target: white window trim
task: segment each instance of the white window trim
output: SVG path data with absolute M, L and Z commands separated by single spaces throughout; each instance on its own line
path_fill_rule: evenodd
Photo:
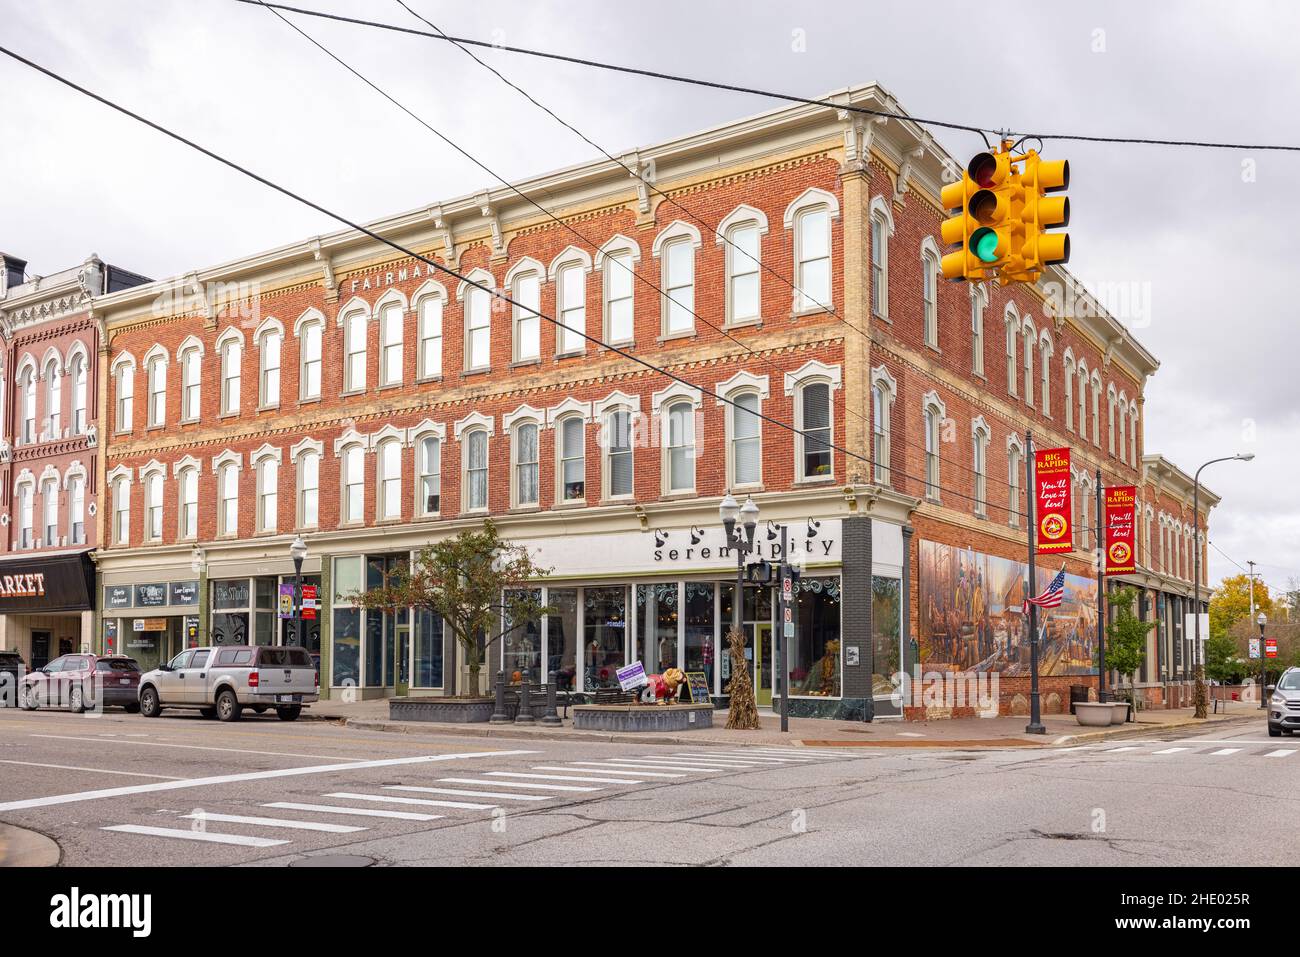
M 724 257 L 725 268 L 724 281 L 724 291 L 726 303 L 725 322 L 726 327 L 759 325 L 763 322 L 762 309 L 762 297 L 763 241 L 769 230 L 768 218 L 760 209 L 742 203 L 720 221 L 715 229 L 715 243 L 720 246 L 725 244 Z M 734 229 L 753 226 L 758 231 L 758 253 L 754 267 L 758 282 L 758 296 L 759 310 L 757 315 L 737 320 L 732 293 L 732 282 L 735 272 L 736 256 L 743 255 L 731 239 L 730 234 Z
M 440 517 L 442 500 L 441 479 L 443 472 L 443 459 L 446 448 L 446 430 L 444 425 L 426 418 L 408 430 L 408 434 L 415 458 L 412 472 L 413 478 L 414 509 L 413 514 L 415 520 L 425 520 Z M 435 438 L 438 443 L 439 509 L 431 512 L 425 510 L 425 503 L 421 503 L 421 482 L 422 476 L 419 465 L 419 459 L 423 440 L 429 437 Z
M 134 406 L 136 402 L 135 380 L 136 360 L 130 352 L 123 352 L 114 359 L 110 367 L 110 379 L 112 387 L 112 413 L 114 417 L 114 434 L 129 434 L 133 432 L 135 419 Z M 120 403 L 120 390 L 122 373 L 129 371 L 132 378 L 131 410 L 130 423 L 126 428 L 122 428 L 121 417 L 117 414 Z M 21 384 L 24 366 L 20 364 L 14 382 Z M 35 375 L 34 360 L 32 368 Z
M 388 427 L 373 436 L 373 454 L 375 461 L 375 481 L 374 520 L 376 524 L 391 524 L 401 522 L 403 517 L 403 507 L 402 500 L 404 493 L 402 488 L 405 470 L 404 464 L 405 432 Z M 393 517 L 385 517 L 383 513 L 384 497 L 384 483 L 387 477 L 383 470 L 382 455 L 387 444 L 394 444 L 397 449 L 397 515 Z
M 543 324 L 543 294 L 547 281 L 546 269 L 539 261 L 531 257 L 524 257 L 513 265 L 507 273 L 502 283 L 513 301 L 520 304 L 521 299 L 516 284 L 521 280 L 536 276 L 538 283 L 537 315 L 532 317 L 536 319 L 538 326 L 538 340 L 537 355 L 528 357 L 521 356 L 519 326 L 522 319 L 529 318 L 527 309 L 519 304 L 510 305 L 511 315 L 511 361 L 515 364 L 540 362 L 541 356 L 541 328 Z M 466 319 L 468 323 L 468 306 Z
M 873 467 L 872 481 L 885 486 L 892 486 L 892 414 L 897 398 L 897 382 L 884 364 L 871 369 L 871 386 L 873 391 L 878 384 L 885 399 L 881 417 L 883 442 L 884 446 L 883 455 L 875 448 L 874 421 L 875 408 L 872 409 L 872 445 Z
M 971 323 L 972 373 L 981 378 L 986 377 L 985 360 L 985 351 L 987 342 L 985 317 L 990 301 L 990 294 L 985 283 L 977 282 L 970 285 L 971 313 Z
M 442 378 L 442 371 L 444 355 L 446 313 L 449 298 L 446 287 L 436 280 L 429 279 L 418 288 L 411 296 L 412 310 L 415 316 L 416 350 L 416 382 L 436 381 Z M 420 325 L 424 302 L 429 299 L 434 299 L 440 302 L 442 309 L 439 331 L 439 372 L 430 374 L 423 367 L 423 339 Z
M 359 296 L 354 296 L 336 313 L 336 324 L 341 331 L 340 358 L 342 376 L 341 381 L 341 395 L 345 396 L 363 394 L 368 386 L 369 351 L 371 322 L 373 315 L 370 305 Z M 349 363 L 348 330 L 349 320 L 360 317 L 364 329 L 362 354 L 363 360 L 361 376 L 363 380 L 360 384 L 349 382 Z M 322 360 L 324 351 L 324 343 L 322 337 Z
M 981 414 L 973 420 L 971 429 L 972 441 L 972 472 L 974 492 L 973 510 L 976 517 L 988 519 L 989 460 L 988 453 L 991 442 L 991 430 Z M 979 468 L 982 451 L 983 469 Z M 980 488 L 981 478 L 983 483 L 982 492 Z
M 1019 504 L 1018 495 L 1023 494 L 1025 461 L 1024 458 L 1024 448 L 1017 433 L 1010 432 L 1007 439 L 1008 475 L 1008 526 L 1020 528 L 1019 513 Z M 1018 464 L 1013 457 L 1013 454 L 1019 456 Z
M 461 454 L 461 514 L 468 515 L 486 514 L 490 512 L 491 502 L 491 440 L 494 433 L 478 419 L 471 423 L 465 421 L 479 415 L 475 413 L 456 424 L 455 433 Z M 487 474 L 487 481 L 485 498 L 483 506 L 470 507 L 468 504 L 470 495 L 469 467 L 470 438 L 473 434 L 482 432 L 485 436 L 485 470 Z
M 587 302 L 588 298 L 587 279 L 593 268 L 592 258 L 587 252 L 574 245 L 570 245 L 552 260 L 547 272 L 547 278 L 554 285 L 555 293 L 554 317 L 557 323 L 554 327 L 555 335 L 555 354 L 560 357 L 583 354 L 586 350 L 588 340 L 583 337 L 577 349 L 562 350 L 561 343 L 563 332 L 561 328 L 563 314 L 566 307 L 564 300 L 563 284 L 559 281 L 561 270 L 567 267 L 581 268 L 583 297 L 583 324 L 582 333 L 587 333 L 587 321 L 588 317 Z
M 573 403 L 580 408 L 564 408 L 564 403 L 547 411 L 547 428 L 555 431 L 554 449 L 555 457 L 555 478 L 554 503 L 560 507 L 569 507 L 585 504 L 587 483 L 587 429 L 592 420 L 590 414 L 590 404 Z M 572 418 L 581 422 L 583 478 L 583 495 L 573 499 L 565 499 L 564 494 L 564 470 L 563 425 L 566 420 Z M 581 409 L 586 404 L 586 413 Z
M 144 356 L 142 364 L 145 371 L 146 413 L 146 429 L 162 428 L 166 426 L 169 368 L 171 355 L 159 344 L 155 344 Z M 154 363 L 159 363 L 162 389 L 162 405 L 157 421 L 153 416 L 153 404 L 152 371 L 155 367 Z
M 919 250 L 922 272 L 923 340 L 928 347 L 936 351 L 940 351 L 939 334 L 940 321 L 939 314 L 939 301 L 940 281 L 942 277 L 941 263 L 942 257 L 934 238 L 927 234 L 921 241 Z M 927 271 L 933 276 L 933 303 L 927 304 L 924 299 L 924 285 Z
M 661 311 L 659 337 L 663 339 L 685 337 L 696 334 L 698 330 L 695 325 L 696 301 L 699 282 L 698 267 L 698 253 L 702 245 L 701 235 L 697 228 L 683 220 L 675 220 L 658 233 L 652 245 L 652 255 L 661 261 L 661 288 L 665 291 L 660 296 Z M 692 326 L 690 330 L 679 330 L 670 332 L 668 327 L 670 310 L 668 288 L 668 258 L 662 254 L 667 246 L 676 241 L 690 242 L 692 249 L 692 303 L 690 309 Z
M 594 269 L 603 273 L 600 286 L 602 325 L 602 338 L 607 344 L 622 345 L 634 342 L 636 317 L 635 300 L 635 283 L 638 275 L 637 269 L 641 259 L 641 249 L 638 243 L 625 235 L 620 233 L 607 240 L 597 251 L 594 261 Z M 622 268 L 616 260 L 623 256 L 629 257 L 632 283 L 632 303 L 633 307 L 632 326 L 633 334 L 631 338 L 623 339 L 614 339 L 610 331 L 609 303 L 609 277 L 602 271 L 608 260 L 615 260 L 615 268 Z
M 943 434 L 943 424 L 946 419 L 946 405 L 934 389 L 924 395 L 921 402 L 923 435 L 922 448 L 924 456 L 922 482 L 925 500 L 936 504 L 941 502 L 942 482 L 942 456 L 940 452 Z M 930 453 L 925 450 L 925 441 L 929 439 L 928 430 L 925 423 L 926 413 L 932 410 L 937 412 L 935 443 L 935 477 L 932 483 L 928 472 L 928 457 Z
M 535 509 L 541 507 L 541 435 L 545 425 L 544 411 L 525 406 L 503 417 L 502 432 L 510 437 L 510 506 L 515 509 Z M 519 446 L 518 437 L 519 429 L 529 425 L 534 426 L 537 432 L 536 457 L 534 464 L 537 469 L 537 502 L 523 503 L 519 499 L 518 470 L 519 463 L 517 456 Z
M 826 365 L 815 360 L 811 360 L 793 374 L 786 373 L 786 396 L 793 396 L 794 419 L 796 426 L 794 446 L 794 485 L 827 483 L 835 481 L 836 467 L 834 392 L 840 388 L 840 367 Z M 828 384 L 828 452 L 830 456 L 830 470 L 825 476 L 810 476 L 803 473 L 805 463 L 803 398 L 806 387 L 821 383 Z
M 760 490 L 763 486 L 763 447 L 764 443 L 763 418 L 759 418 L 759 473 L 756 481 L 742 483 L 737 480 L 735 461 L 735 418 L 737 410 L 733 403 L 742 395 L 754 395 L 758 399 L 756 412 L 760 417 L 763 413 L 763 403 L 770 397 L 769 380 L 766 375 L 759 376 L 741 370 L 724 382 L 717 383 L 715 391 L 719 398 L 716 403 L 724 408 L 724 437 L 726 445 L 725 463 L 727 487 L 732 490 Z M 700 438 L 697 434 L 696 443 L 699 449 Z
M 867 242 L 869 247 L 871 242 L 871 222 L 877 218 L 885 225 L 881 232 L 885 240 L 880 252 L 880 311 L 871 313 L 877 318 L 889 323 L 889 240 L 894 237 L 894 213 L 884 196 L 878 194 L 872 197 L 867 212 Z M 872 275 L 871 249 L 867 249 L 867 262 L 868 276 Z M 870 298 L 867 307 L 873 309 Z
M 653 406 L 653 413 L 658 423 L 661 449 L 660 458 L 661 494 L 665 496 L 695 495 L 698 485 L 698 465 L 701 459 L 700 429 L 696 428 L 697 414 L 701 406 L 701 402 L 687 394 L 678 393 L 664 398 Z M 669 414 L 672 408 L 679 404 L 686 404 L 690 406 L 692 471 L 692 481 L 689 487 L 671 488 L 671 456 Z M 663 391 L 671 392 L 671 388 Z
M 463 346 L 462 367 L 464 372 L 476 373 L 491 370 L 491 353 L 493 318 L 493 305 L 498 287 L 492 273 L 479 266 L 467 274 L 466 279 L 458 284 L 456 295 L 457 302 L 462 303 L 462 332 Z M 470 355 L 471 338 L 469 334 L 471 313 L 471 293 L 481 291 L 472 283 L 477 283 L 494 292 L 484 292 L 488 297 L 488 361 L 480 366 L 471 366 Z

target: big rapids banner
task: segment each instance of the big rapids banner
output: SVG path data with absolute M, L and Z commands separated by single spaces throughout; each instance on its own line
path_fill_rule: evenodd
M 1071 493 L 1070 448 L 1035 449 L 1035 487 L 1037 518 L 1037 554 L 1069 553 L 1073 547 L 1071 521 L 1072 508 Z

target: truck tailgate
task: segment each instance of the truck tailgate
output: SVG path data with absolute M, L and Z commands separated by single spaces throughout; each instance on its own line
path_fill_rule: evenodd
M 310 656 L 304 649 L 295 647 L 263 647 L 259 648 L 257 666 L 259 675 L 257 690 L 259 694 L 293 694 L 302 695 L 316 693 L 315 666 Z

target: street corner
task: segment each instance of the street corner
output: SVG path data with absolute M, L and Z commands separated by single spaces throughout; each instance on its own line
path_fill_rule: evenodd
M 53 867 L 59 865 L 61 854 L 59 846 L 54 840 L 39 832 L 10 824 L 0 823 L 0 867 Z

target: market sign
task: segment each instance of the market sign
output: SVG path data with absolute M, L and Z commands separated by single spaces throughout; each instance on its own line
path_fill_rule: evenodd
M 1070 460 L 1070 448 L 1035 449 L 1035 501 L 1037 512 L 1037 554 L 1069 553 L 1073 548 L 1070 520 L 1072 510 Z
M 1136 489 L 1134 485 L 1105 487 L 1105 575 L 1129 574 L 1136 570 L 1135 547 L 1136 515 Z
M 21 560 L 0 562 L 0 613 L 31 614 L 45 612 L 65 612 L 94 610 L 94 568 L 86 552 L 40 559 L 25 557 Z

